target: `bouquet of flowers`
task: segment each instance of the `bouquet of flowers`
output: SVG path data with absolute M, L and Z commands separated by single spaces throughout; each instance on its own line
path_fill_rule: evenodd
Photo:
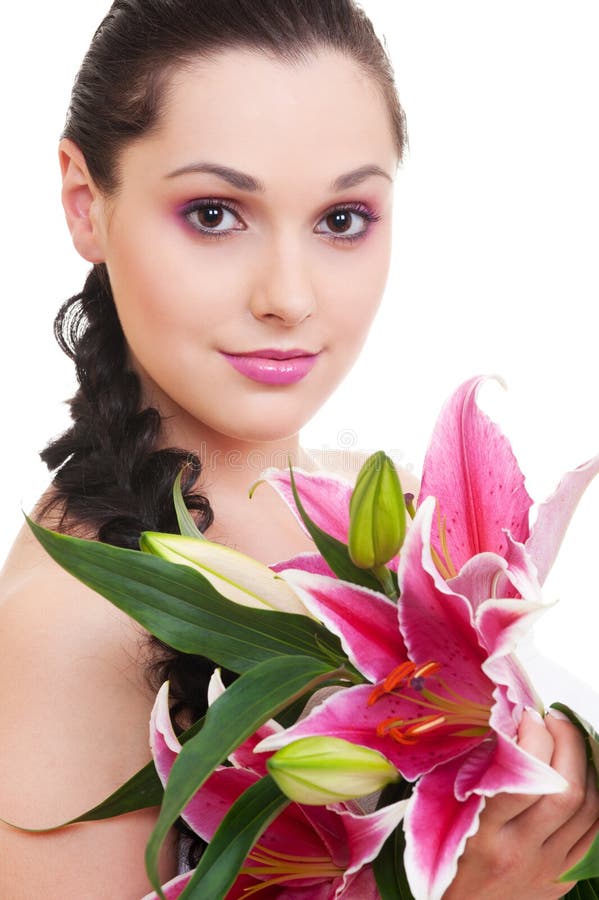
M 538 795 L 563 791 L 563 776 L 519 747 L 516 734 L 525 708 L 546 712 L 514 653 L 518 641 L 544 609 L 541 590 L 579 498 L 599 469 L 599 456 L 566 474 L 530 525 L 531 499 L 508 441 L 475 402 L 482 377 L 464 383 L 443 407 L 427 452 L 419 497 L 404 496 L 393 462 L 381 451 L 368 458 L 353 487 L 338 477 L 268 468 L 259 480 L 276 489 L 315 544 L 315 550 L 268 567 L 230 548 L 205 540 L 174 489 L 181 535 L 144 533 L 140 553 L 56 534 L 30 522 L 38 538 L 55 560 L 177 650 L 207 656 L 239 676 L 225 689 L 217 667 L 211 680 L 207 716 L 178 737 L 169 716 L 168 682 L 157 695 L 150 726 L 153 761 L 99 806 L 73 821 L 95 820 L 161 804 L 160 815 L 146 850 L 147 872 L 156 892 L 145 898 L 236 898 L 261 893 L 264 897 L 439 900 L 453 878 L 467 838 L 476 832 L 485 799 L 503 791 Z M 208 845 L 195 869 L 160 887 L 156 858 L 167 833 L 180 815 Z M 592 898 L 599 894 L 599 844 L 597 840 L 581 864 L 563 875 L 563 882 L 579 880 L 575 896 Z M 592 727 L 565 706 L 556 704 L 583 732 L 592 765 L 599 765 L 599 740 Z

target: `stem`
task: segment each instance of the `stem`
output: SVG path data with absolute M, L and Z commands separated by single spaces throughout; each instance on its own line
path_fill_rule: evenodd
M 396 603 L 398 599 L 398 594 L 394 585 L 390 570 L 388 569 L 386 565 L 380 565 L 372 568 L 371 571 L 374 576 L 379 582 L 383 588 L 385 595 Z

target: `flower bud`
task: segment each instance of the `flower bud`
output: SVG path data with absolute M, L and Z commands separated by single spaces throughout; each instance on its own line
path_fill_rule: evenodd
M 309 805 L 324 805 L 364 796 L 380 790 L 387 784 L 399 780 L 400 775 L 396 768 L 379 752 L 338 738 L 325 736 L 300 738 L 278 750 L 267 762 L 268 771 L 282 792 L 291 799 L 299 803 Z
M 379 451 L 368 458 L 359 473 L 350 501 L 350 519 L 348 545 L 350 557 L 356 566 L 365 569 L 371 569 L 385 564 L 397 554 L 402 546 L 406 530 L 406 512 L 405 501 L 397 471 L 393 462 L 383 451 Z
M 244 606 L 306 615 L 310 615 L 289 584 L 267 566 L 240 552 L 218 543 L 207 540 L 177 535 L 149 532 L 143 532 L 140 542 L 141 549 L 167 561 L 188 566 L 200 572 L 223 597 Z

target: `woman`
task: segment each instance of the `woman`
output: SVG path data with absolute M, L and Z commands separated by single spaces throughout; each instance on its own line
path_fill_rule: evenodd
M 362 12 L 347 1 L 116 0 L 97 33 L 76 81 L 60 150 L 64 208 L 75 248 L 93 266 L 82 293 L 65 305 L 57 322 L 63 345 L 76 362 L 81 386 L 72 403 L 73 426 L 42 454 L 56 475 L 35 513 L 49 527 L 134 548 L 143 529 L 175 530 L 170 501 L 173 475 L 194 454 L 185 495 L 206 535 L 270 563 L 310 548 L 276 496 L 263 489 L 247 500 L 247 489 L 262 469 L 290 455 L 296 465 L 316 470 L 320 460 L 299 445 L 299 430 L 343 379 L 359 353 L 383 293 L 390 256 L 393 179 L 407 138 L 387 58 Z M 24 530 L 4 567 L 1 618 L 6 678 L 0 690 L 4 721 L 0 783 L 3 818 L 39 826 L 68 819 L 99 801 L 148 760 L 147 729 L 156 681 L 168 676 L 176 687 L 180 725 L 201 713 L 207 662 L 169 654 L 124 615 L 52 564 Z M 488 803 L 478 834 L 469 842 L 446 900 L 514 895 L 527 900 L 560 897 L 568 887 L 553 883 L 588 847 L 599 810 L 599 799 L 587 776 L 583 745 L 568 722 L 524 718 L 521 742 L 568 777 L 570 790 L 556 797 L 498 797 Z M 148 812 L 39 837 L 1 830 L 0 895 L 22 900 L 35 896 L 140 898 L 148 889 L 142 853 L 157 814 Z M 176 873 L 176 833 L 160 860 L 163 882 Z

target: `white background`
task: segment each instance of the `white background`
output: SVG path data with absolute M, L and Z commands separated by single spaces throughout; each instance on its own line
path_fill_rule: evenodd
M 499 372 L 508 383 L 508 394 L 492 383 L 482 392 L 483 405 L 508 431 L 534 499 L 545 499 L 563 472 L 599 452 L 597 324 L 599 211 L 598 48 L 599 4 L 594 0 L 368 0 L 362 4 L 388 45 L 408 119 L 411 152 L 397 180 L 394 258 L 386 297 L 364 353 L 354 372 L 303 433 L 305 446 L 383 448 L 419 472 L 428 435 L 442 401 L 464 379 L 481 372 Z M 56 147 L 73 79 L 94 30 L 110 4 L 105 0 L 14 3 L 3 19 L 0 61 L 2 191 L 3 195 L 1 373 L 2 406 L 0 560 L 21 523 L 21 507 L 28 510 L 48 480 L 36 453 L 68 423 L 63 401 L 74 392 L 71 365 L 52 340 L 52 320 L 62 300 L 80 289 L 88 267 L 73 251 L 62 214 Z M 599 478 L 584 497 L 546 591 L 548 599 L 561 598 L 539 627 L 537 644 L 588 681 L 598 683 L 594 662 L 599 600 L 596 571 L 599 554 Z

